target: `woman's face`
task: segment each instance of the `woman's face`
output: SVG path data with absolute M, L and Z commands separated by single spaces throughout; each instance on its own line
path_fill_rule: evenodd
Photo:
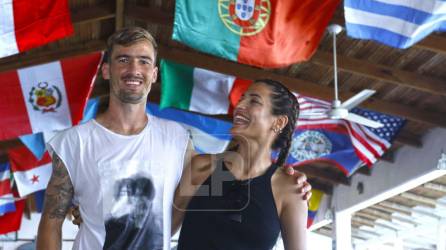
M 263 83 L 258 82 L 251 85 L 247 91 L 243 94 L 234 110 L 233 117 L 233 126 L 230 132 L 234 135 L 238 135 L 247 138 L 245 139 L 255 138 L 259 139 L 270 136 L 273 131 L 272 129 L 275 121 L 277 118 L 271 114 L 272 107 L 271 106 L 271 98 L 270 100 L 271 91 L 270 87 Z

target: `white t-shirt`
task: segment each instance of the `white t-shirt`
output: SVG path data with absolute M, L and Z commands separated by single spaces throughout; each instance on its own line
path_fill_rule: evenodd
M 149 115 L 149 122 L 142 132 L 136 135 L 127 136 L 114 133 L 93 120 L 81 125 L 73 127 L 58 134 L 48 143 L 51 155 L 54 151 L 65 164 L 74 187 L 74 196 L 73 203 L 79 204 L 83 222 L 74 242 L 73 249 L 89 250 L 102 249 L 170 249 L 171 220 L 173 200 L 175 189 L 181 177 L 186 149 L 189 136 L 187 131 L 178 124 Z

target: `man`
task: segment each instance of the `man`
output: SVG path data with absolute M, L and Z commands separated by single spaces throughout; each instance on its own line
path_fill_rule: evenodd
M 157 80 L 156 53 L 156 42 L 148 32 L 141 28 L 127 28 L 117 32 L 110 37 L 107 43 L 107 60 L 102 67 L 102 76 L 110 82 L 109 108 L 94 120 L 67 130 L 57 135 L 48 145 L 53 159 L 53 172 L 47 188 L 44 209 L 40 223 L 37 240 L 37 249 L 48 250 L 61 248 L 61 227 L 67 212 L 72 203 L 79 205 L 83 221 L 74 243 L 74 249 L 119 249 L 123 246 L 130 246 L 135 249 L 170 249 L 170 241 L 172 218 L 172 209 L 174 194 L 183 172 L 183 165 L 190 161 L 187 153 L 189 136 L 186 130 L 177 124 L 154 117 L 146 114 L 147 97 L 152 85 Z M 133 218 L 141 215 L 132 204 L 142 204 L 137 202 L 131 203 L 128 198 L 122 199 L 115 192 L 125 192 L 135 198 L 134 193 L 122 188 L 122 181 L 141 180 L 141 178 L 152 181 L 150 210 L 143 210 L 151 215 L 151 219 L 123 226 L 131 229 L 128 238 L 116 237 L 115 222 L 121 225 L 132 222 L 121 221 L 122 218 Z M 300 188 L 304 193 L 310 188 L 306 186 Z M 300 176 L 299 180 L 304 181 L 305 177 Z

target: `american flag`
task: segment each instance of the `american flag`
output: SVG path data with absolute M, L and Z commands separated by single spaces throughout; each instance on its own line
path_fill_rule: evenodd
M 319 143 L 325 141 L 329 144 L 334 139 L 333 134 L 345 135 L 348 135 L 349 139 L 358 159 L 370 167 L 390 148 L 392 141 L 405 123 L 405 119 L 363 109 L 355 108 L 352 112 L 382 123 L 385 127 L 378 129 L 374 129 L 342 119 L 330 119 L 326 113 L 331 109 L 331 104 L 325 101 L 296 94 L 300 107 L 300 113 L 298 118 L 298 122 L 295 133 L 302 133 L 302 131 L 328 131 L 333 135 L 326 137 L 325 140 L 315 138 Z M 336 164 L 349 174 L 358 166 L 339 166 L 343 164 Z M 303 139 L 299 140 L 293 140 L 293 143 L 301 143 Z M 311 141 L 311 139 L 304 142 L 308 145 Z M 303 149 L 301 145 L 294 148 Z M 326 155 L 320 154 L 323 159 Z M 327 153 L 327 151 L 319 150 L 321 152 Z M 319 160 L 317 158 L 306 160 Z M 337 150 L 334 146 L 331 150 Z M 345 151 L 345 146 L 341 148 Z M 300 164 L 297 161 L 295 165 Z M 319 148 L 324 146 L 318 145 Z

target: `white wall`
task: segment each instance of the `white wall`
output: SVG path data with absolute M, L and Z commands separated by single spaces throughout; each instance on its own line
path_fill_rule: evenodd
M 430 131 L 423 139 L 423 148 L 418 148 L 405 146 L 398 150 L 394 163 L 381 161 L 373 167 L 371 176 L 357 174 L 352 177 L 351 186 L 339 185 L 334 189 L 333 202 L 336 211 L 347 211 L 352 213 L 415 187 L 439 177 L 445 174 L 445 170 L 438 170 L 437 167 L 442 151 L 446 150 L 446 129 L 437 128 Z M 357 189 L 358 183 L 362 183 L 364 187 L 364 191 L 361 195 Z

